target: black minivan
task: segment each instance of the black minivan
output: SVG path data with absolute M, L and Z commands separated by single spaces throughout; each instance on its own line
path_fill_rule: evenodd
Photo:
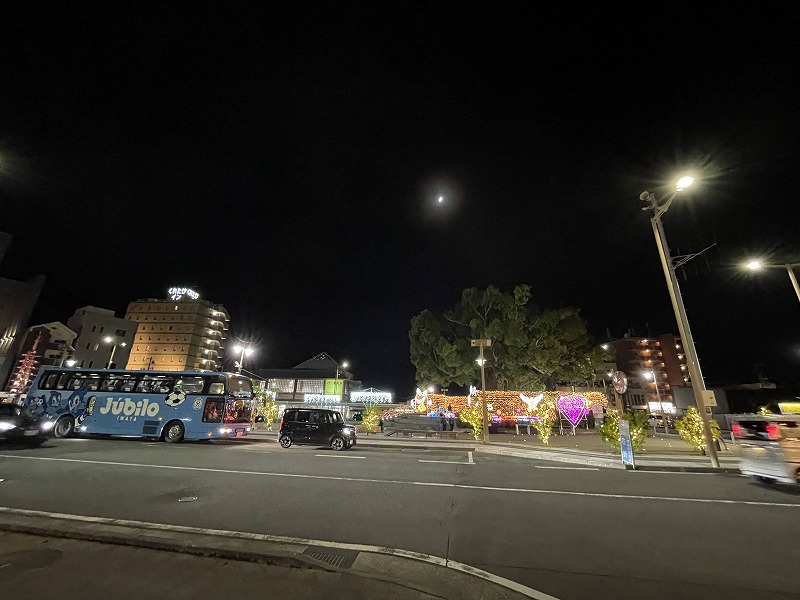
M 295 444 L 306 444 L 320 446 L 328 446 L 337 451 L 348 449 L 356 444 L 356 432 L 354 426 L 346 424 L 338 411 L 323 409 L 289 408 L 284 413 L 280 421 L 279 432 L 279 443 L 284 448 L 288 448 Z

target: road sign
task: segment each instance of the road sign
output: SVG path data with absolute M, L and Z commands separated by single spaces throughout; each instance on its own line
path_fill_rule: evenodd
M 619 424 L 620 444 L 622 460 L 623 464 L 629 464 L 635 469 L 635 464 L 629 425 L 628 421 L 620 419 Z
M 706 407 L 716 407 L 717 405 L 715 394 L 713 390 L 703 390 L 703 400 Z
M 493 344 L 491 339 L 472 339 L 471 342 L 471 346 L 474 347 L 489 347 Z

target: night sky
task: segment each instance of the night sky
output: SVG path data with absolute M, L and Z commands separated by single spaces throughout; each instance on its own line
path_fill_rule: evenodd
M 0 229 L 15 236 L 0 275 L 13 278 L 48 277 L 31 323 L 65 319 L 86 304 L 112 309 L 121 317 L 131 299 L 164 296 L 171 285 L 192 286 L 207 300 L 225 305 L 232 315 L 231 336 L 250 340 L 259 348 L 251 367 L 290 367 L 322 351 L 351 362 L 353 374 L 367 386 L 410 395 L 415 385 L 408 340 L 410 319 L 427 307 L 438 314 L 456 304 L 464 287 L 531 285 L 537 306 L 578 306 L 596 339 L 677 331 L 650 224 L 638 195 L 647 188 L 661 193 L 687 169 L 700 180 L 671 207 L 664 223 L 674 255 L 710 249 L 680 273 L 681 285 L 704 374 L 710 383 L 755 381 L 757 371 L 781 383 L 800 380 L 800 306 L 784 269 L 746 275 L 738 265 L 750 255 L 800 263 L 800 212 L 798 7 L 740 9 L 648 3 L 648 12 L 618 12 L 616 7 L 545 9 L 543 3 L 331 3 L 280 10 L 271 2 L 246 11 L 215 3 L 84 3 L 57 8 L 0 8 Z

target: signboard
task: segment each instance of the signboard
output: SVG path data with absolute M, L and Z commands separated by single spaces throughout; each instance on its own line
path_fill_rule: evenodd
M 341 396 L 332 394 L 304 394 L 304 403 L 308 404 L 337 405 L 341 403 Z
M 620 419 L 619 423 L 620 447 L 623 465 L 628 464 L 635 468 L 635 464 L 629 425 L 628 421 Z
M 383 404 L 392 402 L 392 393 L 386 392 L 365 390 L 365 391 L 350 392 L 350 402 L 355 402 L 369 404 Z
M 707 407 L 716 407 L 717 405 L 715 395 L 713 390 L 703 390 L 702 392 L 704 405 Z
M 197 300 L 200 294 L 189 288 L 181 287 L 171 287 L 168 291 L 170 300 L 179 300 L 185 296 L 192 300 Z
M 474 347 L 491 347 L 492 343 L 492 339 L 472 339 L 471 342 L 471 346 Z
M 328 395 L 334 395 L 343 396 L 344 388 L 344 380 L 340 379 L 324 379 L 324 393 Z

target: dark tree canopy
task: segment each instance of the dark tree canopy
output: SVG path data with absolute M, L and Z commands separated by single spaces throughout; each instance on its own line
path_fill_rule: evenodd
M 476 363 L 477 349 L 471 346 L 471 339 L 492 338 L 492 346 L 485 349 L 487 387 L 491 389 L 517 389 L 522 390 L 553 389 L 559 381 L 583 381 L 593 379 L 595 370 L 605 361 L 605 353 L 591 338 L 577 308 L 563 308 L 551 310 L 539 310 L 531 306 L 530 286 L 522 284 L 516 287 L 510 295 L 492 286 L 482 290 L 471 288 L 463 291 L 460 302 L 439 317 L 425 309 L 412 319 L 409 333 L 412 364 L 416 367 L 417 382 L 422 386 L 430 384 L 466 386 L 475 383 L 479 376 L 479 369 Z

